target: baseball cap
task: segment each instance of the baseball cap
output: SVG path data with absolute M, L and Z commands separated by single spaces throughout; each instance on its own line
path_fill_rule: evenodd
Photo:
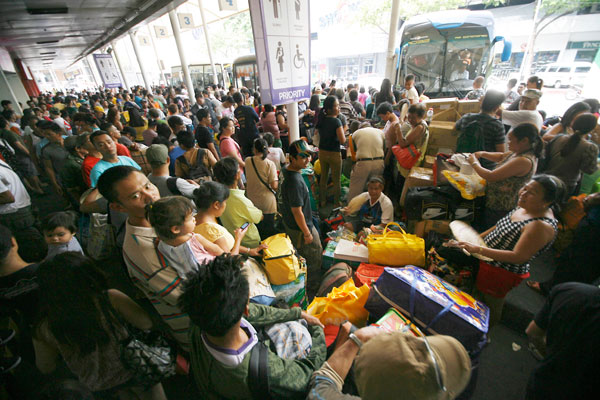
M 427 338 L 437 363 L 446 392 L 441 389 L 436 377 L 436 371 L 434 362 L 423 338 L 419 338 L 407 333 L 395 332 L 381 334 L 369 340 L 362 348 L 355 361 L 355 381 L 362 400 L 398 398 L 398 393 L 402 393 L 402 397 L 414 399 L 454 399 L 464 390 L 469 381 L 471 373 L 471 364 L 467 351 L 454 337 L 440 335 L 428 336 Z
M 146 158 L 151 165 L 154 166 L 162 165 L 167 162 L 168 154 L 168 149 L 166 145 L 160 144 L 152 144 L 146 151 Z
M 542 93 L 540 90 L 536 89 L 528 89 L 523 92 L 522 97 L 532 98 L 536 99 L 540 99 L 542 97 Z
M 311 155 L 311 149 L 307 142 L 303 140 L 298 140 L 290 144 L 289 148 L 289 152 L 290 156 L 295 156 L 310 157 Z

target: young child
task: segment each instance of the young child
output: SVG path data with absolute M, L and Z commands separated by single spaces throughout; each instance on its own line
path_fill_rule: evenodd
M 393 222 L 394 212 L 393 205 L 390 199 L 383 193 L 384 185 L 383 179 L 377 176 L 373 176 L 368 180 L 367 191 L 353 198 L 348 205 L 341 211 L 348 216 L 355 216 L 351 221 L 344 224 L 346 228 L 354 232 L 358 232 L 365 228 L 369 228 L 373 231 L 378 231 L 383 229 L 388 222 Z
M 76 230 L 75 219 L 74 215 L 68 212 L 56 212 L 49 215 L 42 220 L 42 229 L 45 240 L 48 246 L 48 252 L 46 258 L 48 260 L 61 253 L 73 251 L 84 254 L 82 249 L 78 241 L 75 236 Z
M 159 200 L 146 206 L 146 217 L 155 230 L 159 240 L 158 249 L 182 279 L 189 273 L 198 270 L 199 265 L 212 261 L 216 255 L 222 254 L 223 250 L 217 245 L 209 241 L 201 235 L 193 233 L 196 226 L 195 217 L 196 213 L 193 203 L 188 199 L 182 196 L 171 196 Z

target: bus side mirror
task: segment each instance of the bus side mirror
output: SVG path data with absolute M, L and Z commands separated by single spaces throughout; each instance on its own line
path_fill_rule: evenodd
M 504 43 L 503 50 L 501 56 L 501 61 L 504 62 L 509 61 L 512 51 L 512 42 L 502 36 L 496 36 L 493 40 L 493 44 L 497 43 L 501 41 Z

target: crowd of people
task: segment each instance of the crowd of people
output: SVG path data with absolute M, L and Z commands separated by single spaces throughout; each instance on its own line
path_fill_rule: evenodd
M 403 215 L 398 199 L 411 168 L 398 162 L 394 149 L 419 152 L 411 166 L 423 163 L 430 137 L 422 85 L 410 74 L 398 91 L 387 78 L 378 90 L 352 84 L 340 89 L 334 83 L 316 85 L 309 100 L 298 104 L 300 140 L 291 141 L 285 106 L 262 105 L 259 92 L 213 85 L 198 91 L 192 106 L 185 87 L 123 90 L 46 94 L 30 100 L 19 116 L 8 99 L 1 102 L 0 141 L 0 327 L 17 329 L 2 329 L 1 346 L 10 345 L 12 356 L 2 355 L 2 375 L 13 373 L 13 398 L 77 398 L 166 399 L 161 379 L 142 374 L 125 361 L 123 348 L 142 332 L 153 331 L 176 349 L 179 373 L 188 375 L 202 395 L 208 398 L 394 398 L 403 391 L 413 398 L 456 398 L 468 384 L 472 365 L 465 348 L 451 336 L 433 335 L 424 340 L 402 333 L 385 333 L 374 325 L 357 329 L 349 323 L 341 324 L 335 342 L 327 348 L 321 321 L 299 308 L 271 307 L 248 300 L 252 289 L 246 273 L 267 247 L 262 241 L 284 231 L 307 264 L 305 294 L 310 303 L 322 282 L 323 233 L 319 222 L 332 208 L 342 210 L 346 230 L 377 232 Z M 481 112 L 463 115 L 454 127 L 460 134 L 480 137 L 467 160 L 475 172 L 487 181 L 485 210 L 477 225 L 486 246 L 461 241 L 456 246 L 492 261 L 471 260 L 477 272 L 474 295 L 490 307 L 492 326 L 500 321 L 505 295 L 529 276 L 531 260 L 551 248 L 563 223 L 559 209 L 570 196 L 579 195 L 582 176 L 598 169 L 598 145 L 589 138 L 598 125 L 598 100 L 591 99 L 573 104 L 561 117 L 548 119 L 538 108 L 544 82 L 532 76 L 518 94 L 510 81 L 506 93 L 484 89 L 484 80 L 477 78 L 466 98 L 480 100 Z M 557 275 L 550 282 L 527 281 L 530 288 L 548 296 L 548 303 L 527 329 L 536 351 L 548 353 L 529 381 L 527 398 L 557 398 L 591 388 L 593 370 L 583 370 L 596 362 L 600 288 L 589 285 L 600 277 L 600 270 L 587 260 L 584 274 L 572 259 L 597 251 L 599 196 L 580 197 L 584 217 L 575 225 L 572 240 L 558 259 Z M 319 160 L 318 185 L 307 186 L 306 171 Z M 343 196 L 344 159 L 353 158 L 347 195 Z M 33 388 L 27 380 L 39 373 L 49 375 L 48 384 Z M 581 310 L 581 318 L 568 319 Z

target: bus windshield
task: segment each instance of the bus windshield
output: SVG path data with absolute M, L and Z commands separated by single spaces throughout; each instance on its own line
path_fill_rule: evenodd
M 490 49 L 490 41 L 487 29 L 481 26 L 464 24 L 460 28 L 444 29 L 437 29 L 430 25 L 421 27 L 409 28 L 404 32 L 402 43 L 401 64 L 397 83 L 401 84 L 401 79 L 409 74 L 416 75 L 416 82 L 422 82 L 425 86 L 425 94 L 431 97 L 445 95 L 462 97 L 472 86 L 473 79 L 479 75 L 484 75 Z

